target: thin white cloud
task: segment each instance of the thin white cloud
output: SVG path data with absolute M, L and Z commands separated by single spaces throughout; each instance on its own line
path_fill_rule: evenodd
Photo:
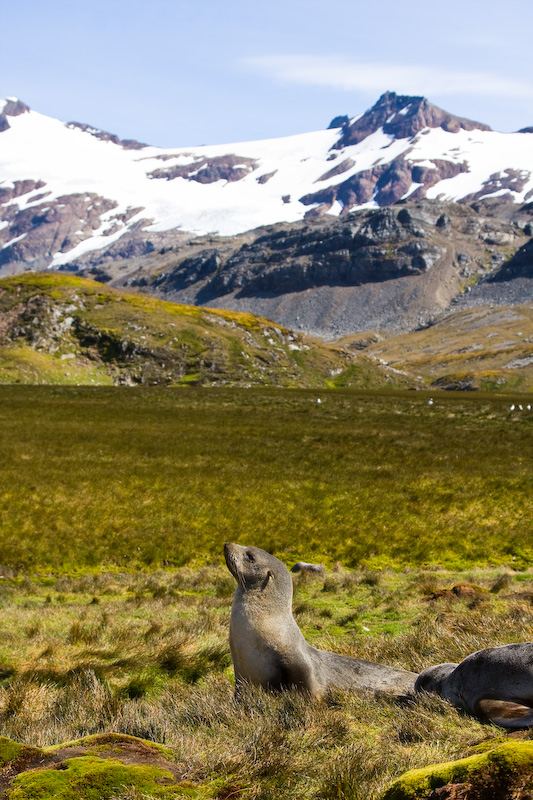
M 253 56 L 244 60 L 246 65 L 282 82 L 346 91 L 357 91 L 370 94 L 391 90 L 401 93 L 427 96 L 469 94 L 489 96 L 522 97 L 533 96 L 533 84 L 480 71 L 429 67 L 421 65 L 355 61 L 348 58 L 302 55 Z

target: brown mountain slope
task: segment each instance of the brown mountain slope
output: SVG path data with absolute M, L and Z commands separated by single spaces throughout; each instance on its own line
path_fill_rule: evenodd
M 509 307 L 479 307 L 456 312 L 447 316 L 429 328 L 398 336 L 370 345 L 365 352 L 382 363 L 423 377 L 426 382 L 436 388 L 453 389 L 479 389 L 503 391 L 533 391 L 533 303 Z M 344 346 L 354 345 L 357 341 L 350 337 L 341 341 Z

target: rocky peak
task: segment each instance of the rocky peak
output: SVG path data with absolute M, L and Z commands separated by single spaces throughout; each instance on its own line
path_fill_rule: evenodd
M 18 116 L 30 110 L 28 106 L 17 98 L 10 97 L 0 100 L 0 133 L 10 128 L 9 122 L 7 118 L 9 116 Z
M 376 104 L 348 126 L 343 126 L 343 134 L 336 145 L 338 149 L 348 145 L 357 144 L 373 133 L 382 128 L 385 133 L 397 139 L 411 138 L 425 128 L 435 128 L 440 127 L 447 132 L 456 132 L 461 129 L 470 130 L 478 129 L 487 131 L 491 130 L 489 126 L 463 118 L 457 117 L 430 103 L 426 98 L 418 96 L 404 96 L 391 92 L 385 92 L 378 100 Z

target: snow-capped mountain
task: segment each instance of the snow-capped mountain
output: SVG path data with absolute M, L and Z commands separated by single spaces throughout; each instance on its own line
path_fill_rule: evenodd
M 77 123 L 66 123 L 41 115 L 13 97 L 0 102 L 0 273 L 64 266 L 89 252 L 134 240 L 141 250 L 147 235 L 158 237 L 214 233 L 232 235 L 264 225 L 326 215 L 337 216 L 359 208 L 374 208 L 391 204 L 403 198 L 429 198 L 467 202 L 498 196 L 519 204 L 533 199 L 533 129 L 511 134 L 494 132 L 483 124 L 455 117 L 419 97 L 398 96 L 388 92 L 369 110 L 355 118 L 337 117 L 327 130 L 270 140 L 222 145 L 160 149 L 129 140 Z

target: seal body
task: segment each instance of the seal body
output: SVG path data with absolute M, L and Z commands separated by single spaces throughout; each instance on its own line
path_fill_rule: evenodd
M 404 695 L 414 692 L 416 674 L 361 659 L 352 658 L 317 649 L 308 644 L 292 615 L 293 581 L 286 567 L 280 560 L 258 548 L 226 543 L 224 549 L 226 564 L 238 583 L 233 602 L 230 625 L 230 646 L 234 665 L 237 691 L 242 682 L 277 690 L 293 688 L 305 691 L 318 698 L 324 698 L 331 689 L 353 689 Z
M 533 725 L 533 643 L 518 643 L 480 650 L 470 655 L 458 664 L 451 663 L 434 666 L 423 671 L 416 681 L 415 690 L 436 693 L 451 702 L 456 708 L 464 710 L 482 719 L 507 728 L 525 728 Z

